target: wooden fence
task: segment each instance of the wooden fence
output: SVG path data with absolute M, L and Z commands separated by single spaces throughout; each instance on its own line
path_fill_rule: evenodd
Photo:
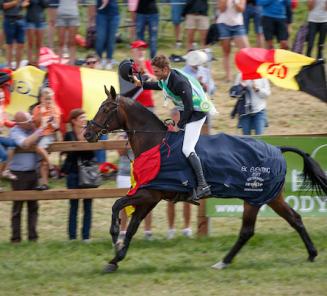
M 23 191 L 7 191 L 0 193 L 0 201 L 35 200 L 53 200 L 74 199 L 93 198 L 91 199 L 100 198 L 118 198 L 126 195 L 128 188 L 103 188 L 88 189 L 52 189 L 44 191 L 29 190 Z M 123 140 L 110 140 L 106 141 L 100 141 L 96 143 L 89 143 L 85 141 L 56 142 L 51 144 L 48 149 L 49 152 L 63 152 L 74 151 L 97 150 L 114 150 L 126 148 L 127 142 Z M 197 233 L 199 236 L 208 235 L 208 220 L 205 214 L 205 201 L 202 200 L 198 210 Z

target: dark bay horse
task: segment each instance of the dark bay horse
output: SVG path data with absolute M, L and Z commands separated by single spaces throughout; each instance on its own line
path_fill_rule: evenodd
M 116 94 L 115 90 L 112 86 L 109 92 L 105 86 L 105 92 L 108 98 L 103 102 L 93 120 L 90 121 L 85 131 L 85 138 L 90 142 L 96 142 L 101 134 L 121 130 L 125 131 L 128 135 L 128 139 L 136 158 L 142 153 L 161 143 L 166 135 L 167 131 L 167 127 L 151 112 L 139 104 L 128 98 L 123 97 Z M 146 216 L 162 199 L 167 200 L 173 200 L 177 192 L 171 192 L 141 188 L 134 195 L 122 197 L 115 202 L 112 208 L 112 218 L 110 232 L 115 249 L 115 256 L 105 267 L 105 272 L 114 272 L 118 267 L 118 263 L 125 258 L 129 245 L 141 222 Z M 287 221 L 298 233 L 303 241 L 308 253 L 308 260 L 313 262 L 318 253 L 302 221 L 301 216 L 288 205 L 284 200 L 282 190 L 279 190 L 277 194 L 267 203 L 276 213 Z M 211 267 L 221 269 L 227 267 L 232 261 L 235 256 L 254 234 L 256 218 L 261 206 L 254 206 L 244 200 L 244 209 L 241 229 L 237 241 L 231 249 L 223 259 Z M 280 147 L 281 152 L 291 151 L 301 155 L 304 161 L 304 168 L 303 172 L 305 179 L 311 181 L 311 187 L 327 194 L 327 179 L 323 171 L 318 164 L 306 153 L 296 148 L 286 147 Z M 130 205 L 134 205 L 135 209 L 128 227 L 125 239 L 122 243 L 118 241 L 120 226 L 119 211 Z

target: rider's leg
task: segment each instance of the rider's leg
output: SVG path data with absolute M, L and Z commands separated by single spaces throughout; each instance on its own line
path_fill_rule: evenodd
M 195 147 L 200 135 L 202 126 L 205 121 L 205 117 L 197 121 L 191 122 L 186 124 L 182 150 L 184 154 L 188 160 L 196 176 L 197 180 L 196 199 L 200 199 L 202 197 L 211 195 L 210 187 L 207 183 L 205 179 L 200 159 L 195 152 Z

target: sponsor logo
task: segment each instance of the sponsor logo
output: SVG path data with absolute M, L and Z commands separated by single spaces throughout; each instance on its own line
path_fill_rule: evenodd
M 267 74 L 274 76 L 280 79 L 285 79 L 287 75 L 288 71 L 288 68 L 284 65 L 277 63 L 279 64 L 272 64 L 268 66 L 267 70 Z

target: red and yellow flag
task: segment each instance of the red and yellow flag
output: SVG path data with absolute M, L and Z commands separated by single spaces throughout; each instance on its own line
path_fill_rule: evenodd
M 107 97 L 104 92 L 104 85 L 115 87 L 116 91 L 119 92 L 119 81 L 117 73 L 109 71 L 98 70 L 68 65 L 58 64 L 53 64 L 48 66 L 48 73 L 49 83 L 55 93 L 56 102 L 61 109 L 64 121 L 67 121 L 69 113 L 73 108 L 82 108 L 87 114 L 88 118 L 92 118 L 96 113 L 103 100 Z
M 321 99 L 327 102 L 327 90 L 324 69 L 322 63 L 318 62 L 313 58 L 309 57 L 289 51 L 280 49 L 272 50 L 268 50 L 260 48 L 243 48 L 235 56 L 235 62 L 242 75 L 243 80 L 263 78 L 263 77 L 268 79 L 278 86 L 285 88 L 304 91 Z

